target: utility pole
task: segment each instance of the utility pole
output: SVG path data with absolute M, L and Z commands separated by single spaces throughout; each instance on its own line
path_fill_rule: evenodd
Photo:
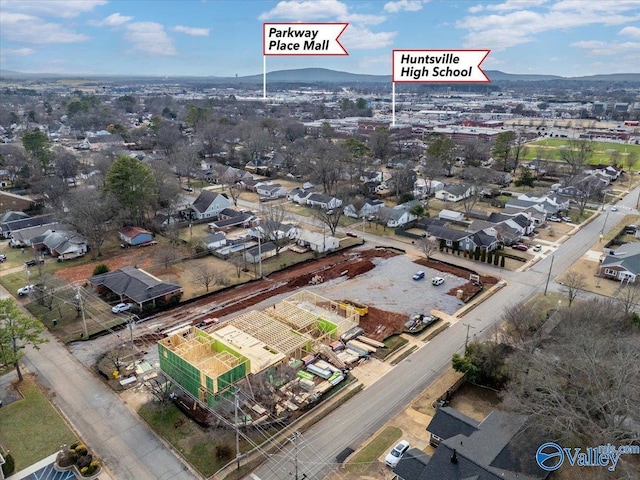
M 552 270 L 554 258 L 554 255 L 551 256 L 551 261 L 547 278 L 544 292 L 544 296 L 546 296 Z
M 83 299 L 80 290 L 80 286 L 76 284 L 76 294 L 78 302 L 78 305 L 80 309 L 82 318 L 83 326 L 83 333 L 82 337 L 84 341 L 89 339 L 88 331 L 85 314 L 84 305 Z
M 467 345 L 468 347 L 469 333 L 469 329 L 471 328 L 475 328 L 473 329 L 477 328 L 475 327 L 470 324 L 468 324 L 464 323 L 463 325 L 467 327 L 466 337 L 465 339 L 464 354 L 466 357 Z
M 239 436 L 238 413 L 238 399 L 237 388 L 234 393 L 234 398 L 235 416 L 234 421 L 236 437 L 235 438 L 236 445 L 236 449 L 237 469 L 240 469 L 240 459 L 241 455 L 240 453 Z
M 298 465 L 298 447 L 297 440 L 301 432 L 297 431 L 296 430 L 291 438 L 291 440 L 294 445 L 294 479 L 296 480 L 300 480 L 299 476 Z M 306 475 L 303 475 L 303 479 L 306 478 Z

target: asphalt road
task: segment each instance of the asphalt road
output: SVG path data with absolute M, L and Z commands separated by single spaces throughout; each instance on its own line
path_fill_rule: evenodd
M 618 204 L 618 211 L 599 216 L 568 239 L 554 252 L 553 257 L 548 256 L 524 272 L 501 272 L 509 284 L 421 348 L 417 350 L 374 384 L 361 392 L 305 432 L 294 444 L 290 443 L 246 478 L 252 480 L 323 479 L 330 471 L 336 471 L 335 457 L 346 448 L 357 448 L 380 428 L 390 418 L 406 407 L 415 396 L 430 384 L 449 367 L 452 353 L 462 352 L 468 331 L 471 338 L 481 338 L 491 332 L 491 327 L 500 320 L 500 313 L 507 307 L 523 301 L 544 290 L 551 266 L 551 280 L 566 270 L 597 241 L 604 224 L 609 228 L 617 223 L 622 215 L 635 211 L 635 202 L 640 189 L 635 189 Z M 552 281 L 549 285 L 549 291 L 559 291 L 562 287 Z M 364 235 L 368 241 L 384 242 Z

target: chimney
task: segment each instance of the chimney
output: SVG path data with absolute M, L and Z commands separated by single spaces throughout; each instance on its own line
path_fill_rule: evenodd
M 455 449 L 453 449 L 453 452 L 450 458 L 451 463 L 457 464 L 458 460 L 457 459 L 457 454 Z

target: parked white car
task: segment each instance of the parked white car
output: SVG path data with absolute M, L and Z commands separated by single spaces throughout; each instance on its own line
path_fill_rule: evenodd
M 25 296 L 35 291 L 36 287 L 37 286 L 30 284 L 32 285 L 27 285 L 18 289 L 16 293 L 20 296 Z
M 398 464 L 400 460 L 406 452 L 410 447 L 409 442 L 405 440 L 401 440 L 387 455 L 385 461 L 386 465 L 393 468 Z
M 133 303 L 120 303 L 112 307 L 112 312 L 115 313 L 120 313 L 128 311 L 133 307 Z
M 441 285 L 445 282 L 444 278 L 440 277 L 433 277 L 431 281 L 432 285 L 437 286 Z

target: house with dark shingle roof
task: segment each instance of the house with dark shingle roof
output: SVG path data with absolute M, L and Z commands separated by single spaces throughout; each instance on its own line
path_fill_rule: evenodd
M 538 466 L 535 460 L 537 448 L 544 442 L 530 436 L 525 428 L 526 416 L 497 411 L 491 412 L 482 422 L 478 422 L 449 407 L 441 407 L 437 411 L 426 430 L 440 438 L 435 453 L 429 458 L 423 457 L 424 468 L 418 472 L 420 465 L 414 461 L 411 468 L 405 468 L 402 458 L 394 470 L 397 478 L 403 480 L 543 480 L 550 474 Z
M 208 190 L 203 190 L 198 197 L 189 208 L 190 210 L 191 217 L 195 219 L 217 218 L 219 213 L 224 209 L 231 207 L 231 202 L 225 194 L 222 194 Z
M 5 238 L 10 238 L 12 233 L 26 228 L 56 223 L 56 221 L 53 214 L 48 214 L 32 217 L 19 219 L 0 224 L 0 233 Z
M 181 285 L 163 281 L 141 269 L 129 266 L 113 271 L 93 276 L 88 280 L 99 295 L 104 295 L 109 293 L 117 295 L 121 302 L 134 302 L 141 310 L 147 305 L 157 306 L 158 302 L 168 302 L 175 298 L 179 299 L 183 293 Z
M 417 448 L 411 448 L 405 453 L 393 470 L 396 480 L 405 480 L 418 478 L 426 466 L 431 457 Z
M 614 252 L 612 251 L 607 255 L 603 259 L 599 266 L 599 277 L 632 283 L 636 283 L 637 279 L 640 274 L 640 243 L 628 243 L 620 246 L 618 250 Z

